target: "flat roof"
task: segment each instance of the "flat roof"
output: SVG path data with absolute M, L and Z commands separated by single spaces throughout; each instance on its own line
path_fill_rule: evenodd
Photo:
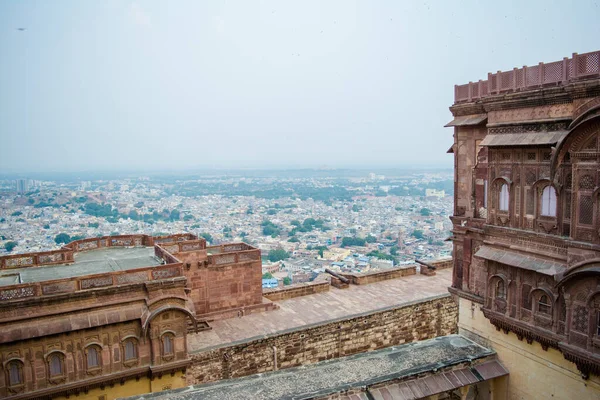
M 308 365 L 234 379 L 227 380 L 163 392 L 151 393 L 133 397 L 139 399 L 202 399 L 207 400 L 218 399 L 241 400 L 254 399 L 261 400 L 317 398 L 354 389 L 367 387 L 381 383 L 414 376 L 492 356 L 494 352 L 460 335 L 449 335 L 432 339 L 349 356 Z M 472 372 L 473 368 L 467 367 L 457 373 L 464 379 L 452 385 L 452 380 L 459 380 L 454 376 L 450 376 L 446 385 L 457 387 L 483 381 Z
M 241 318 L 234 318 L 209 322 L 212 330 L 187 334 L 188 350 L 191 353 L 203 352 L 215 347 L 231 346 L 238 342 L 250 341 L 260 337 L 303 327 L 313 324 L 321 324 L 333 320 L 365 313 L 372 313 L 379 310 L 433 297 L 447 294 L 452 280 L 452 269 L 436 270 L 436 276 L 414 275 L 363 285 L 351 285 L 345 289 L 331 287 L 329 291 L 275 302 L 280 308 L 276 310 L 249 314 Z
M 163 261 L 154 255 L 154 247 L 135 247 L 131 248 L 121 247 L 112 247 L 74 253 L 74 262 L 70 264 L 62 264 L 9 269 L 0 272 L 0 287 L 19 283 L 16 279 L 20 276 L 21 283 L 28 283 L 67 278 L 118 271 L 161 265 Z

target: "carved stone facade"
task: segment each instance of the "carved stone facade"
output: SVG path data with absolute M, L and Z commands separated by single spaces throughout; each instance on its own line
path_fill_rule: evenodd
M 506 333 L 512 332 L 520 340 L 539 343 L 543 350 L 555 349 L 576 366 L 583 379 L 598 379 L 600 373 L 600 70 L 596 74 L 571 80 L 550 88 L 539 88 L 510 95 L 490 95 L 481 100 L 457 103 L 450 108 L 457 121 L 468 121 L 464 113 L 487 117 L 474 125 L 448 124 L 454 126 L 455 194 L 455 210 L 453 218 L 454 274 L 451 292 L 479 306 L 484 315 L 495 328 Z
M 134 235 L 87 239 L 70 243 L 59 251 L 0 257 L 0 269 L 5 269 L 51 265 L 53 269 L 74 261 L 77 252 L 100 251 L 112 247 L 154 247 L 154 256 L 163 263 L 158 265 L 100 274 L 17 284 L 0 288 L 0 396 L 7 399 L 52 398 L 59 396 L 83 395 L 107 399 L 157 390 L 172 389 L 186 385 L 182 375 L 192 360 L 188 356 L 186 336 L 189 329 L 209 329 L 206 317 L 216 318 L 220 314 L 245 312 L 254 308 L 262 310 L 275 307 L 269 302 L 263 303 L 262 295 L 260 251 L 243 243 L 207 247 L 205 240 L 188 234 L 157 237 Z

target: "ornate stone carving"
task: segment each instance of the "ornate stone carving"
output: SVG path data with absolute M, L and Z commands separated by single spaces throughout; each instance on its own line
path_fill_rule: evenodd
M 499 123 L 518 122 L 559 118 L 570 118 L 573 112 L 573 107 L 572 103 L 563 103 L 544 106 L 512 109 L 493 111 L 488 112 L 488 123 L 493 124 Z
M 82 290 L 87 289 L 99 287 L 111 286 L 113 282 L 112 280 L 112 276 L 104 276 L 102 277 L 92 278 L 88 279 L 84 279 L 80 281 L 80 287 Z
M 153 280 L 165 279 L 178 276 L 180 275 L 179 270 L 179 268 L 169 268 L 165 269 L 156 269 L 152 270 L 152 276 Z
M 496 127 L 488 128 L 488 133 L 491 134 L 517 133 L 530 132 L 554 132 L 558 131 L 567 130 L 567 122 L 563 123 L 555 123 L 533 124 L 527 124 L 510 126 Z
M 33 286 L 27 286 L 29 287 L 24 287 L 13 289 L 8 289 L 0 291 L 0 300 L 10 300 L 20 298 L 30 297 L 35 296 L 35 291 Z

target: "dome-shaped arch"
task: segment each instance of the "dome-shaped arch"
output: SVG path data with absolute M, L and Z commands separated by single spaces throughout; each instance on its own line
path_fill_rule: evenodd
M 594 258 L 596 259 L 587 260 L 576 264 L 567 271 L 560 276 L 558 276 L 559 280 L 555 287 L 559 288 L 564 286 L 572 281 L 576 279 L 583 278 L 591 276 L 600 276 L 600 258 Z
M 551 159 L 551 168 L 550 175 L 552 180 L 554 180 L 559 167 L 564 162 L 566 155 L 572 151 L 579 151 L 585 144 L 589 140 L 591 136 L 600 134 L 600 110 L 596 110 L 593 114 L 587 114 L 588 117 L 581 120 L 576 124 L 571 124 L 568 132 L 565 137 L 556 144 Z
M 165 305 L 155 310 L 147 317 L 145 321 L 143 321 L 142 328 L 142 337 L 146 337 L 151 321 L 155 318 L 160 314 L 167 311 L 179 311 L 187 315 L 191 320 L 194 326 L 195 331 L 198 328 L 197 321 L 195 317 L 192 312 L 185 308 L 173 305 Z

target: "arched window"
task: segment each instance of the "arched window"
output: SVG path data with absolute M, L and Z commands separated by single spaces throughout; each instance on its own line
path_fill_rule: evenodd
M 133 339 L 129 339 L 125 341 L 124 346 L 124 360 L 127 361 L 137 359 L 137 346 L 134 340 Z
M 556 192 L 553 186 L 549 185 L 543 189 L 541 201 L 541 216 L 549 216 L 554 217 L 556 216 L 557 202 L 557 197 Z
M 14 361 L 9 362 L 7 366 L 8 376 L 8 382 L 9 386 L 15 386 L 23 384 L 24 382 L 22 374 L 22 362 L 17 360 L 12 360 Z
M 172 355 L 174 351 L 173 338 L 172 334 L 166 333 L 168 334 L 163 335 L 163 355 L 168 356 L 168 355 Z
M 99 368 L 100 366 L 100 353 L 97 347 L 93 345 L 87 347 L 87 367 L 88 369 Z
M 506 293 L 504 281 L 501 279 L 497 281 L 496 288 L 496 298 L 506 299 Z
M 49 356 L 49 372 L 51 377 L 60 376 L 64 374 L 63 361 L 63 356 L 57 353 L 54 353 Z
M 547 295 L 543 295 L 539 297 L 538 306 L 538 310 L 540 313 L 549 314 L 551 309 L 551 305 Z
M 499 210 L 502 211 L 508 211 L 509 207 L 509 195 L 508 186 L 505 182 L 501 187 L 500 189 L 499 196 Z

